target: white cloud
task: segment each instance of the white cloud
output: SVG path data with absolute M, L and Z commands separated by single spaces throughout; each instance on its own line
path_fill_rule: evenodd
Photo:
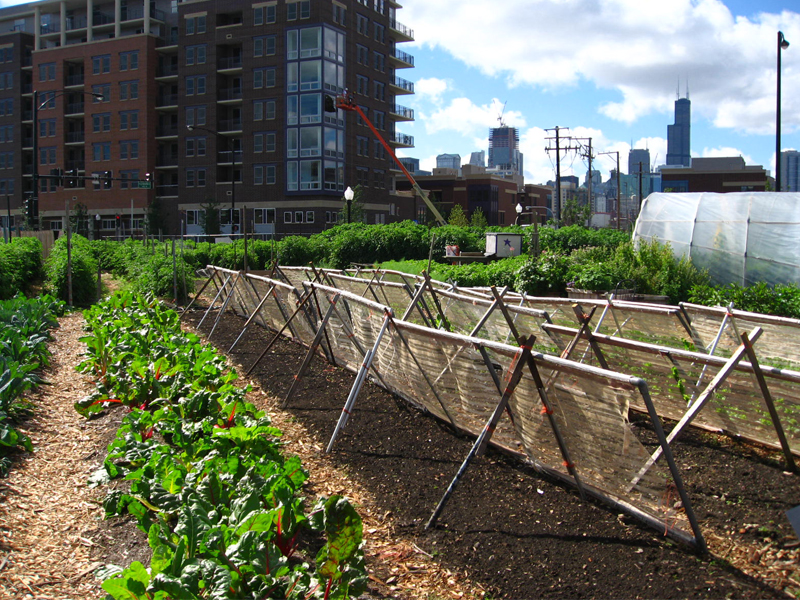
M 424 78 L 418 80 L 415 84 L 415 93 L 417 97 L 422 100 L 429 100 L 433 102 L 439 102 L 443 94 L 448 90 L 450 86 L 446 80 L 437 78 Z
M 694 110 L 720 127 L 755 133 L 766 133 L 774 119 L 776 32 L 780 28 L 789 40 L 800 45 L 800 14 L 786 10 L 779 14 L 760 13 L 752 17 L 735 17 L 721 0 L 664 0 L 657 2 L 629 0 L 463 0 L 455 11 L 451 3 L 429 0 L 415 0 L 406 4 L 402 16 L 414 25 L 416 44 L 441 47 L 459 60 L 491 76 L 505 79 L 509 86 L 531 86 L 544 90 L 558 89 L 585 81 L 601 89 L 616 91 L 620 98 L 597 107 L 602 114 L 628 124 L 651 112 L 669 113 L 674 99 L 675 82 L 689 82 Z M 784 123 L 788 131 L 800 128 L 800 53 L 791 48 L 783 53 Z
M 736 148 L 728 147 L 718 147 L 716 148 L 704 148 L 701 154 L 701 157 L 734 157 L 741 156 L 747 165 L 752 165 L 753 161 L 751 157 L 740 150 Z
M 480 134 L 485 134 L 489 128 L 498 126 L 498 118 L 503 110 L 503 105 L 495 98 L 490 104 L 476 105 L 468 98 L 461 97 L 450 100 L 448 105 L 434 107 L 431 113 L 419 107 L 416 113 L 417 119 L 423 123 L 428 134 L 433 134 L 445 131 L 452 131 L 473 138 Z M 503 120 L 508 126 L 521 127 L 525 126 L 525 119 L 520 111 L 504 111 Z

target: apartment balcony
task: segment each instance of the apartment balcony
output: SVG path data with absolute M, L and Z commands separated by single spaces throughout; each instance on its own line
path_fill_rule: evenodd
M 395 76 L 389 81 L 390 89 L 396 94 L 414 94 L 414 84 L 411 82 L 399 77 Z
M 170 64 L 168 65 L 163 65 L 159 66 L 156 72 L 156 78 L 177 77 L 178 73 L 178 64 Z
M 162 185 L 156 186 L 156 196 L 163 197 L 177 197 L 179 194 L 179 187 L 176 183 L 172 185 Z
M 177 107 L 178 94 L 163 94 L 158 96 L 156 102 L 156 108 L 168 108 Z
M 100 12 L 95 12 L 93 15 L 93 26 L 108 25 L 114 23 L 114 17 L 115 16 Z
M 33 118 L 33 114 L 32 110 L 24 110 L 22 116 L 22 121 L 25 122 L 31 122 Z
M 396 133 L 390 136 L 389 143 L 397 147 L 403 147 L 407 148 L 414 147 L 414 137 L 406 134 Z
M 85 160 L 66 160 L 64 169 L 68 171 L 70 170 L 81 171 L 85 171 Z
M 69 31 L 87 28 L 88 21 L 86 16 L 74 16 L 66 18 L 66 30 Z
M 85 107 L 85 103 L 81 101 L 82 102 L 78 102 L 68 103 L 65 108 L 65 115 L 77 115 L 84 114 Z
M 179 131 L 177 125 L 169 125 L 165 126 L 158 126 L 156 130 L 156 137 L 174 137 L 178 135 Z
M 76 131 L 74 132 L 67 132 L 66 136 L 65 143 L 70 144 L 74 144 L 81 143 L 85 142 L 85 131 Z
M 242 56 L 235 56 L 233 57 L 227 57 L 218 59 L 217 63 L 217 67 L 218 71 L 224 71 L 242 69 Z
M 22 141 L 22 148 L 25 149 L 32 149 L 33 145 L 33 138 L 31 137 L 24 137 Z
M 243 157 L 243 152 L 240 150 L 236 151 L 221 151 L 217 153 L 217 164 L 241 164 Z
M 69 75 L 65 78 L 65 87 L 77 86 L 81 86 L 85 84 L 85 78 L 83 73 L 79 74 Z
M 59 23 L 50 23 L 48 24 L 42 24 L 40 27 L 40 35 L 46 35 L 58 33 L 61 31 Z
M 389 62 L 396 68 L 414 68 L 414 56 L 395 48 L 389 55 Z
M 219 133 L 228 132 L 242 132 L 242 121 L 240 117 L 235 119 L 227 119 L 219 121 Z
M 21 66 L 24 67 L 32 67 L 33 63 L 33 60 L 32 55 L 27 55 L 22 58 L 21 62 Z
M 390 34 L 396 41 L 405 42 L 414 41 L 414 34 L 413 30 L 400 23 L 393 19 L 391 19 L 389 25 Z
M 234 87 L 232 88 L 223 88 L 218 91 L 218 101 L 224 102 L 225 101 L 234 101 L 242 99 L 242 87 Z
M 175 154 L 161 154 L 157 155 L 156 160 L 156 167 L 161 168 L 176 168 L 178 165 L 178 157 L 177 153 Z
M 176 47 L 178 44 L 178 31 L 171 31 L 166 37 L 160 38 L 157 42 L 157 48 L 161 49 L 166 48 Z
M 389 113 L 394 116 L 397 121 L 414 121 L 414 110 L 403 106 L 395 105 Z

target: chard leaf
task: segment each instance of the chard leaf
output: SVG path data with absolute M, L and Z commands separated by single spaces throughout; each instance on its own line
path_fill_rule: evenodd
M 147 600 L 147 587 L 150 582 L 150 576 L 146 569 L 140 562 L 137 561 L 132 563 L 130 567 L 126 569 L 113 578 L 103 582 L 102 588 L 111 595 L 114 600 Z

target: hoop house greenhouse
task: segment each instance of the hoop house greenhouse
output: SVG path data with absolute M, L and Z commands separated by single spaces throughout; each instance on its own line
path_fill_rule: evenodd
M 769 284 L 800 283 L 800 193 L 754 192 L 729 193 L 653 193 L 644 201 L 634 232 L 634 240 L 657 240 L 670 243 L 676 256 L 689 256 L 698 268 L 707 269 L 714 282 L 720 284 L 735 283 L 747 286 L 763 281 Z

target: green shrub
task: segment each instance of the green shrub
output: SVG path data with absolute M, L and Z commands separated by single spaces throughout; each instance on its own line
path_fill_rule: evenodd
M 72 287 L 72 301 L 74 305 L 85 306 L 91 305 L 96 299 L 98 266 L 92 247 L 87 239 L 78 235 L 71 235 Z M 68 301 L 68 259 L 67 236 L 61 236 L 54 245 L 46 262 L 46 287 L 49 292 L 61 300 Z
M 557 252 L 545 251 L 538 257 L 528 257 L 518 270 L 514 286 L 516 291 L 534 295 L 565 295 L 567 286 L 570 263 L 569 257 Z
M 712 286 L 707 284 L 697 285 L 692 288 L 688 298 L 689 302 L 710 306 L 727 306 L 733 302 L 734 307 L 741 310 L 786 317 L 800 319 L 800 288 L 796 284 L 768 286 L 764 281 L 751 286 L 744 287 L 737 284 L 731 284 L 723 286 Z

